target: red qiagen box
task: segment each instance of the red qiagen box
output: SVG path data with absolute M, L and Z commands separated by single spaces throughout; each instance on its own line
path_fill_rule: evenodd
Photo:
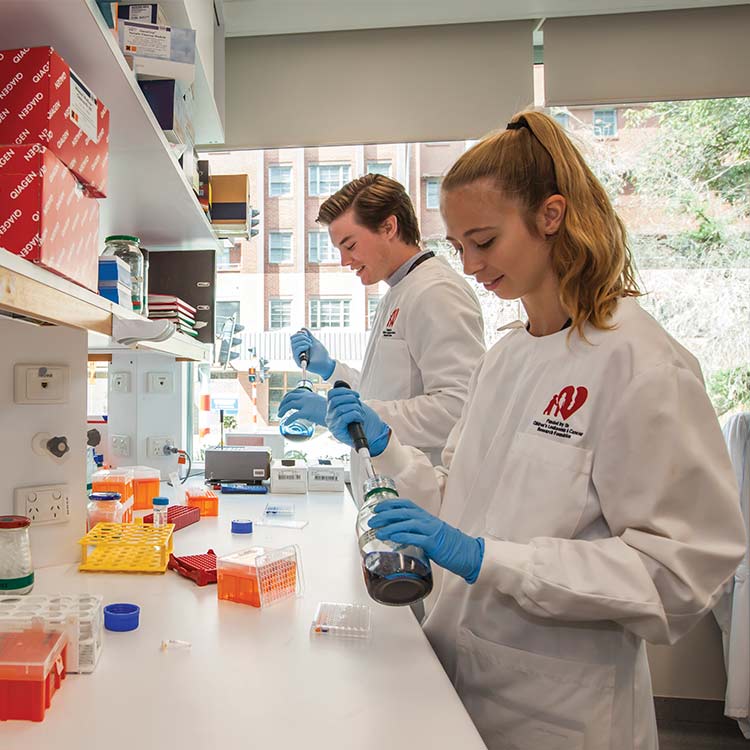
M 109 111 L 85 85 L 51 46 L 1 51 L 0 56 L 0 143 L 25 144 L 41 143 L 54 152 L 86 187 L 93 197 L 106 197 L 109 133 Z
M 39 144 L 0 146 L 0 246 L 94 291 L 98 284 L 98 243 L 99 209 L 97 200 L 86 195 L 75 178 L 64 165 L 50 150 Z

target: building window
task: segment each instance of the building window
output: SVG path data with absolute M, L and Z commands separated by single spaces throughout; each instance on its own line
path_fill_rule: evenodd
M 226 320 L 234 316 L 235 322 L 240 323 L 240 301 L 217 301 L 215 307 L 216 329 L 217 333 L 221 333 L 222 328 Z
M 314 329 L 325 328 L 344 328 L 350 326 L 350 299 L 340 299 L 326 298 L 324 299 L 311 299 L 309 303 L 310 319 L 310 327 Z
M 559 125 L 565 129 L 569 129 L 570 121 L 570 116 L 568 112 L 562 111 L 558 111 L 553 114 L 554 119 L 556 120 Z
M 293 259 L 292 250 L 292 232 L 269 232 L 269 263 L 276 264 L 291 264 Z
M 367 166 L 367 174 L 379 174 L 391 178 L 391 161 L 368 161 Z
M 291 300 L 287 299 L 269 299 L 269 329 L 282 329 L 291 327 Z
M 271 372 L 268 379 L 268 392 L 269 396 L 268 413 L 268 419 L 269 423 L 278 423 L 278 407 L 285 394 L 296 387 L 301 375 L 299 370 L 291 372 Z M 324 395 L 332 387 L 330 383 L 323 381 L 321 377 L 308 371 L 307 377 L 312 383 L 314 392 Z
M 275 165 L 268 168 L 268 191 L 269 197 L 275 197 L 292 195 L 292 166 L 287 166 Z
M 381 295 L 369 295 L 367 300 L 368 308 L 368 329 L 372 328 L 375 317 L 377 311 L 378 305 L 381 299 Z
M 217 251 L 216 256 L 216 263 L 217 271 L 235 271 L 240 269 L 241 259 L 241 246 L 239 242 L 228 247 L 222 244 Z
M 309 195 L 314 196 L 320 196 L 333 194 L 351 180 L 351 166 L 348 164 L 311 164 L 309 167 L 309 181 L 308 185 Z
M 338 253 L 331 242 L 328 231 L 312 231 L 308 233 L 308 250 L 310 263 L 319 263 L 324 264 L 337 263 L 339 259 Z
M 439 209 L 440 203 L 440 179 L 426 179 L 426 209 Z
M 594 135 L 598 137 L 607 138 L 614 138 L 617 134 L 617 112 L 613 109 L 595 109 L 593 112 L 593 119 Z

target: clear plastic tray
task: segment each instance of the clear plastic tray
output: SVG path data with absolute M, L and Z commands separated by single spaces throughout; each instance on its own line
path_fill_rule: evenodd
M 366 605 L 343 603 L 321 602 L 318 606 L 311 625 L 311 633 L 316 634 L 350 638 L 368 638 L 371 632 L 370 607 Z

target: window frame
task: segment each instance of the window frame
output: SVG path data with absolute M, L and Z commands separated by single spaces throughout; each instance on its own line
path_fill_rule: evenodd
M 294 239 L 293 232 L 289 230 L 276 230 L 268 232 L 268 244 L 267 253 L 268 263 L 272 265 L 290 266 L 294 264 Z M 289 237 L 289 260 L 272 260 L 272 251 L 279 248 L 272 248 L 272 238 L 279 237 Z
M 391 160 L 376 160 L 368 160 L 366 164 L 366 168 L 367 174 L 380 174 L 390 178 L 392 177 L 393 161 Z M 388 170 L 386 175 L 382 172 L 372 172 L 371 167 L 375 165 L 386 165 Z
M 278 164 L 272 164 L 268 165 L 268 170 L 267 174 L 268 180 L 268 198 L 289 197 L 293 195 L 293 164 Z M 288 170 L 289 177 L 288 186 L 288 191 L 281 193 L 272 192 L 272 186 L 275 181 L 278 185 L 278 180 L 274 181 L 271 176 L 272 170 Z
M 428 210 L 439 210 L 440 206 L 440 187 L 442 182 L 440 178 L 429 177 L 425 179 L 425 208 Z M 437 189 L 436 196 L 432 196 L 436 201 L 435 205 L 431 204 L 431 198 L 430 187 L 434 185 Z
M 318 230 L 310 229 L 308 232 L 308 259 L 309 263 L 317 265 L 335 265 L 339 263 L 340 259 L 338 252 L 331 241 L 330 236 L 327 230 Z M 327 246 L 330 250 L 330 256 L 326 259 L 321 259 L 320 248 L 319 241 L 315 250 L 317 257 L 313 258 L 313 248 L 311 239 L 313 235 L 318 237 L 323 236 L 327 239 Z
M 290 298 L 278 297 L 273 297 L 268 299 L 268 330 L 273 331 L 288 329 L 292 327 L 291 321 L 292 317 L 292 301 Z M 284 323 L 285 314 L 288 313 L 288 325 L 274 326 L 273 324 L 275 303 L 281 306 L 282 323 Z
M 321 162 L 308 163 L 308 195 L 312 197 L 326 196 L 334 194 L 351 180 L 351 173 L 352 167 L 351 163 L 345 162 L 333 162 L 331 163 Z M 338 168 L 340 170 L 339 177 L 338 186 L 330 190 L 321 190 L 321 177 L 320 172 L 321 168 L 326 169 Z M 317 176 L 315 182 L 313 179 L 313 170 L 317 170 Z
M 325 328 L 332 329 L 348 329 L 352 327 L 351 322 L 351 297 L 313 297 L 308 300 L 308 311 L 309 327 L 314 330 L 321 330 Z M 340 308 L 337 325 L 322 325 L 323 313 L 322 303 L 340 303 Z M 317 311 L 314 315 L 314 306 L 317 306 Z M 332 317 L 329 312 L 328 319 L 331 321 Z
M 602 139 L 610 139 L 618 137 L 618 123 L 617 108 L 600 108 L 592 110 L 592 126 L 595 137 Z M 613 115 L 613 120 L 611 124 L 614 130 L 610 133 L 601 132 L 601 127 L 597 125 L 597 115 L 601 116 L 601 115 L 606 113 L 608 115 Z

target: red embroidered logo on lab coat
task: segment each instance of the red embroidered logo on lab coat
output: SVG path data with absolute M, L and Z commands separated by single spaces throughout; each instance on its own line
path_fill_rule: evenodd
M 388 320 L 385 328 L 382 333 L 383 337 L 392 337 L 395 335 L 395 331 L 393 328 L 400 312 L 400 308 L 396 308 L 391 314 Z
M 570 384 L 561 389 L 559 393 L 553 395 L 546 408 L 543 413 L 548 416 L 562 417 L 563 420 L 567 420 L 577 411 L 581 408 L 587 399 L 588 391 L 586 387 L 582 386 L 575 387 Z

